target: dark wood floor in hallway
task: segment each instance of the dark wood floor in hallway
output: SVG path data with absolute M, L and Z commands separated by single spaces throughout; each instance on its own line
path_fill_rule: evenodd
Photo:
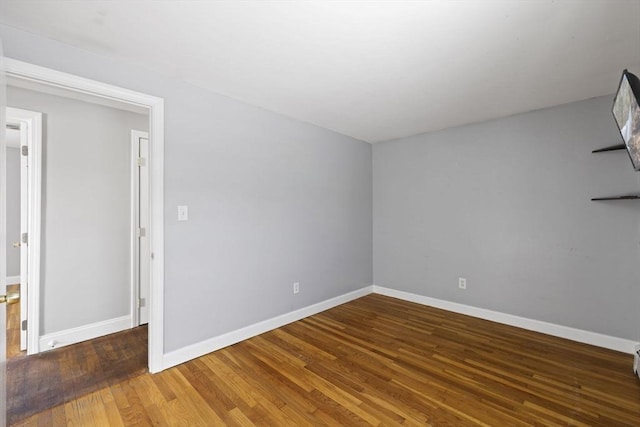
M 10 426 L 32 415 L 74 400 L 96 391 L 116 384 L 147 372 L 147 326 L 137 328 L 30 356 L 20 353 L 8 359 L 7 364 L 7 421 Z
M 86 394 L 21 421 L 16 425 L 170 425 L 207 426 L 218 425 L 313 426 L 317 425 L 514 426 L 526 425 L 637 426 L 640 420 L 640 381 L 632 375 L 632 356 L 377 295 L 370 295 L 153 375 L 146 373 L 100 387 L 88 388 Z M 96 362 L 96 348 L 78 361 L 67 360 L 61 370 L 68 372 L 81 371 Z M 45 372 L 36 376 L 54 378 L 56 373 Z

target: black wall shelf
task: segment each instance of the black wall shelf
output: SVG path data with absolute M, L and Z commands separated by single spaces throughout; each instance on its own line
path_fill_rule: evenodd
M 636 200 L 640 199 L 640 194 L 635 195 L 631 195 L 613 196 L 603 197 L 591 198 L 592 201 L 599 201 L 622 200 Z M 592 153 L 609 152 L 607 151 L 623 150 L 627 148 L 624 143 L 593 150 Z
M 633 200 L 640 199 L 640 195 L 628 195 L 624 196 L 617 196 L 603 197 L 593 198 L 590 200 L 595 201 L 616 200 Z
M 625 144 L 617 144 L 619 145 L 615 145 L 598 149 L 592 151 L 592 153 L 606 152 L 609 151 L 621 150 L 626 148 Z

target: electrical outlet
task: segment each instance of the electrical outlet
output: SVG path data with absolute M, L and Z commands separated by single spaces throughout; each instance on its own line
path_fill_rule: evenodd
M 463 278 L 461 276 L 458 280 L 458 285 L 459 289 L 466 289 L 467 285 L 466 280 L 466 278 Z
M 299 282 L 295 282 L 294 284 L 293 282 L 293 293 L 295 294 L 299 293 L 300 289 L 300 285 Z

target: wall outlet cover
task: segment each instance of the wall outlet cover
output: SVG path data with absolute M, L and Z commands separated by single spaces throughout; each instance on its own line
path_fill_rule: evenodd
M 188 206 L 184 205 L 179 205 L 178 208 L 178 221 L 187 221 L 188 219 Z

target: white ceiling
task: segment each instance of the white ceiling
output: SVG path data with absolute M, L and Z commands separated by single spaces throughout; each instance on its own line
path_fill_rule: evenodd
M 623 68 L 640 73 L 640 0 L 441 1 L 25 1 L 0 0 L 0 22 L 101 54 L 133 61 L 195 85 L 369 142 L 382 141 L 613 93 Z

